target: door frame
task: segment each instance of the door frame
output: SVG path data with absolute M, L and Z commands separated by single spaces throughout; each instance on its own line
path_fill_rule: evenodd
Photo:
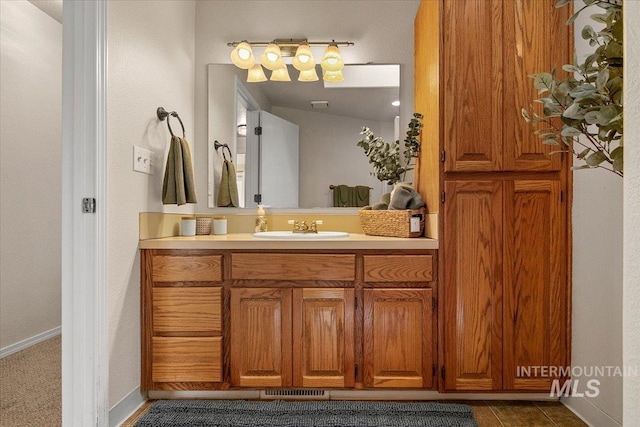
M 81 1 L 63 1 L 63 84 L 62 199 L 62 420 L 63 426 L 108 426 L 108 370 L 107 275 L 107 143 L 106 127 L 107 63 L 107 1 L 87 0 Z M 83 213 L 83 198 L 95 199 L 95 213 Z

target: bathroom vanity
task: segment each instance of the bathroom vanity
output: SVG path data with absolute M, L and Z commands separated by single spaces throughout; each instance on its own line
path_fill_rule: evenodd
M 430 239 L 399 239 L 352 235 L 347 239 L 316 241 L 272 241 L 253 238 L 249 233 L 220 237 L 170 238 L 141 241 L 142 390 L 222 390 L 236 388 L 408 388 L 433 389 L 436 384 L 436 322 L 434 310 L 437 304 L 437 241 Z

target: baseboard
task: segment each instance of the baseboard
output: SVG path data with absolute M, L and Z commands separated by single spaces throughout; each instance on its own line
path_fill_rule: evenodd
M 451 393 L 441 394 L 436 391 L 424 390 L 328 390 L 324 400 L 444 400 L 514 400 L 537 401 L 557 401 L 557 397 L 550 397 L 548 393 Z M 148 391 L 149 399 L 260 399 L 265 398 L 260 390 L 199 391 Z M 279 398 L 286 400 L 287 396 Z
M 569 409 L 586 423 L 590 426 L 599 427 L 621 427 L 622 425 L 608 415 L 584 397 L 561 397 L 561 402 Z
M 109 414 L 109 427 L 118 427 L 125 421 L 147 401 L 147 397 L 146 393 L 141 393 L 138 387 L 133 390 L 119 402 L 110 409 Z
M 0 359 L 1 359 L 19 351 L 23 350 L 31 346 L 54 337 L 61 334 L 61 326 L 55 328 L 8 346 L 0 349 Z

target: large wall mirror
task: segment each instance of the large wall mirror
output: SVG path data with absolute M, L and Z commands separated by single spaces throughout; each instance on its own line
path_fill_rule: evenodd
M 364 151 L 355 144 L 361 139 L 360 130 L 366 125 L 387 141 L 398 139 L 399 95 L 399 65 L 347 65 L 343 71 L 345 79 L 342 83 L 308 82 L 296 82 L 297 72 L 290 66 L 291 82 L 268 81 L 257 83 L 246 83 L 246 71 L 229 64 L 208 64 L 208 208 L 231 207 L 254 208 L 259 202 L 273 208 L 344 208 L 335 200 L 333 187 L 342 186 L 368 188 L 370 203 L 376 203 L 387 187 L 370 174 L 372 170 Z M 226 196 L 230 188 L 232 193 L 237 188 L 237 201 Z M 229 170 L 235 170 L 235 176 L 229 176 Z

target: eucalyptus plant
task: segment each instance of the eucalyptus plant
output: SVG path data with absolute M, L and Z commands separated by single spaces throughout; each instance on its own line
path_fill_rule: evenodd
M 573 169 L 603 168 L 623 177 L 623 44 L 622 0 L 584 0 L 585 6 L 580 9 L 567 21 L 567 25 L 572 24 L 580 13 L 590 6 L 598 6 L 602 12 L 591 15 L 591 19 L 604 27 L 598 31 L 587 25 L 581 30 L 581 35 L 595 50 L 581 64 L 574 58 L 574 64 L 563 65 L 562 69 L 570 74 L 560 80 L 554 71 L 530 75 L 541 98 L 534 101 L 543 104 L 542 115 L 533 110 L 522 109 L 522 117 L 533 126 L 544 144 L 560 146 L 559 151 L 573 153 L 583 164 Z M 560 0 L 555 7 L 566 6 L 576 0 Z
M 413 117 L 409 123 L 404 142 L 404 151 L 402 152 L 403 162 L 401 162 L 400 143 L 398 139 L 392 143 L 385 142 L 383 138 L 375 136 L 369 127 L 363 127 L 360 133 L 365 137 L 356 144 L 363 148 L 367 157 L 374 170 L 371 174 L 382 182 L 386 181 L 390 184 L 394 184 L 405 180 L 407 171 L 413 170 L 413 161 L 420 149 L 420 143 L 419 139 L 422 123 L 423 115 L 414 112 Z

